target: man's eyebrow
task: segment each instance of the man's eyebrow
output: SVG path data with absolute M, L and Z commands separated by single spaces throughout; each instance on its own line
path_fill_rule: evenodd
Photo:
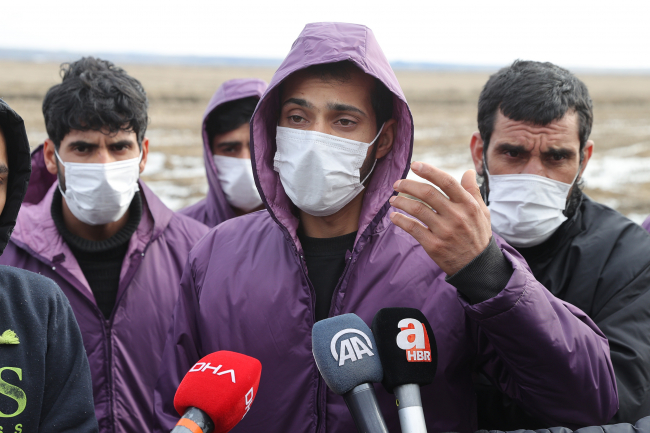
M 282 104 L 283 106 L 292 103 L 305 108 L 312 109 L 315 107 L 305 99 L 297 98 L 289 98 Z
M 108 146 L 131 146 L 135 144 L 132 140 L 125 139 L 113 143 L 109 143 Z
M 82 140 L 78 140 L 68 144 L 68 147 L 77 146 L 95 147 L 99 147 L 99 145 L 97 144 L 86 142 Z
M 226 142 L 222 142 L 217 144 L 218 147 L 227 147 L 240 145 L 244 144 L 240 141 L 230 141 Z
M 348 104 L 336 103 L 329 103 L 328 105 L 328 109 L 335 111 L 343 112 L 347 111 L 348 112 L 354 112 L 359 113 L 366 117 L 367 117 L 366 113 L 364 112 L 360 109 L 354 106 Z
M 495 145 L 495 148 L 499 151 L 511 151 L 524 152 L 528 152 L 528 151 L 525 146 L 521 145 L 517 145 L 508 143 L 500 143 Z
M 3 163 L 0 163 L 0 175 L 7 174 L 9 173 L 9 169 L 7 165 Z
M 551 148 L 541 153 L 546 156 L 560 156 L 568 158 L 574 157 L 573 156 L 577 153 L 571 149 L 561 148 Z

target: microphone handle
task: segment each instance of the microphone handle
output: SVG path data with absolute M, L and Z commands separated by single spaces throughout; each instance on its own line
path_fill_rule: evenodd
M 170 433 L 212 433 L 215 427 L 214 423 L 204 411 L 195 407 L 189 407 Z
M 345 401 L 354 420 L 356 427 L 360 433 L 389 433 L 378 404 L 374 388 L 370 383 L 365 383 L 357 386 L 343 395 Z
M 420 392 L 420 386 L 417 384 L 407 384 L 394 387 L 394 393 L 396 397 L 396 403 L 398 407 L 398 412 L 402 433 L 427 433 L 423 411 Z

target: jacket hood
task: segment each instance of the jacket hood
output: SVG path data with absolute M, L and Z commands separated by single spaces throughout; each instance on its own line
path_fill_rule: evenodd
M 27 191 L 31 170 L 30 150 L 23 119 L 0 98 L 0 128 L 3 132 L 7 149 L 9 169 L 9 176 L 6 203 L 0 215 L 0 254 L 4 251 L 15 226 L 18 214 Z
M 24 204 L 35 204 L 40 202 L 45 196 L 52 185 L 57 182 L 57 175 L 49 173 L 45 164 L 43 153 L 44 145 L 40 144 L 31 154 L 31 159 L 32 169 L 29 184 L 26 195 L 24 199 Z
M 299 221 L 292 211 L 294 206 L 284 191 L 279 175 L 273 168 L 273 161 L 276 150 L 276 130 L 279 114 L 279 85 L 292 73 L 316 64 L 333 63 L 346 60 L 351 61 L 364 72 L 380 80 L 393 94 L 393 119 L 397 120 L 395 141 L 389 154 L 377 161 L 371 180 L 365 191 L 359 225 L 357 241 L 371 224 L 376 225 L 389 209 L 388 199 L 394 194 L 393 183 L 408 173 L 413 147 L 413 122 L 411 113 L 399 83 L 371 30 L 363 25 L 340 23 L 313 23 L 307 25 L 294 43 L 289 53 L 273 77 L 267 90 L 259 102 L 251 122 L 251 148 L 254 171 L 259 192 L 272 217 L 287 230 L 296 245 L 300 245 L 296 234 Z
M 211 146 L 206 130 L 206 121 L 209 115 L 220 106 L 228 102 L 254 96 L 261 98 L 267 87 L 267 83 L 259 79 L 248 78 L 246 79 L 235 79 L 224 82 L 215 93 L 212 97 L 203 115 L 202 128 L 202 134 L 204 150 L 204 159 L 209 189 L 206 199 L 206 208 L 210 210 L 205 217 L 209 220 L 204 222 L 210 227 L 214 226 L 225 220 L 236 216 L 232 208 L 229 204 L 221 187 L 217 174 L 217 169 L 214 163 Z

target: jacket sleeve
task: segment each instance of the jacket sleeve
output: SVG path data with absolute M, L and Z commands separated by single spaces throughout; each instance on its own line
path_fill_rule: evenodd
M 650 364 L 650 268 L 646 268 L 634 280 L 616 294 L 594 318 L 596 322 L 609 341 L 611 358 L 616 372 L 620 408 L 611 422 L 632 422 L 650 414 L 650 377 L 648 373 Z
M 469 317 L 476 325 L 477 357 L 478 365 L 498 389 L 506 393 L 532 414 L 553 425 L 574 427 L 607 423 L 618 409 L 617 388 L 607 340 L 591 319 L 579 309 L 556 298 L 535 279 L 522 258 L 513 248 L 499 240 L 501 250 L 512 265 L 514 271 L 506 287 L 496 296 L 483 302 L 471 305 L 459 296 L 460 301 Z
M 199 310 L 198 301 L 193 270 L 190 261 L 187 262 L 181 281 L 181 290 L 175 307 L 171 325 L 167 335 L 165 346 L 162 356 L 161 365 L 154 394 L 154 426 L 153 431 L 157 433 L 168 432 L 174 427 L 180 417 L 174 407 L 173 402 L 176 391 L 182 379 L 192 366 L 201 358 L 198 333 L 195 319 Z
M 95 416 L 91 375 L 88 361 L 82 339 L 81 333 L 68 300 L 57 285 L 53 282 L 56 294 L 50 312 L 47 334 L 47 346 L 45 384 L 39 432 L 98 432 L 97 420 Z

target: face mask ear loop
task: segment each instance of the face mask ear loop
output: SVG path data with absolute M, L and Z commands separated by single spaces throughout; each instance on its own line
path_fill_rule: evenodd
M 57 150 L 55 145 L 55 155 L 58 161 L 57 164 L 57 169 L 58 167 L 57 174 L 58 188 L 63 197 L 65 197 L 65 192 L 62 190 L 61 185 L 61 171 L 58 163 L 60 163 L 65 168 L 65 164 L 60 157 Z
M 363 185 L 368 179 L 374 170 L 375 167 L 377 162 L 376 158 L 371 169 L 367 176 L 364 179 L 361 183 Z M 378 133 L 374 139 L 372 141 L 369 146 L 369 147 L 373 145 L 379 137 L 385 125 L 385 123 L 383 123 Z
M 376 165 L 377 161 L 377 159 L 376 158 L 371 169 L 367 176 L 364 179 L 361 183 L 363 185 L 368 179 L 372 173 Z
M 482 158 L 484 173 L 484 189 L 483 187 L 485 198 L 484 196 L 484 200 L 487 207 L 489 204 L 488 195 L 489 197 L 489 178 L 490 174 L 487 165 L 485 157 L 485 152 L 483 152 Z

